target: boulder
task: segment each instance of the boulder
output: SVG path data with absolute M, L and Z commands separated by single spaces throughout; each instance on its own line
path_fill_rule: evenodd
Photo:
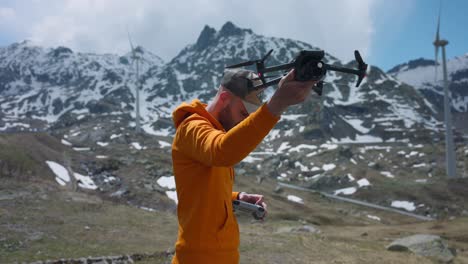
M 412 236 L 401 238 L 394 241 L 389 245 L 387 246 L 387 250 L 394 251 L 410 251 L 418 255 L 419 255 L 431 258 L 443 263 L 448 263 L 452 261 L 455 256 L 448 247 L 447 243 L 438 236 L 436 235 L 421 234 L 417 234 Z

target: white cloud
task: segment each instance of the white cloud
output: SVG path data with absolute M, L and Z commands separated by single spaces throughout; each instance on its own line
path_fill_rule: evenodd
M 14 9 L 8 7 L 4 8 L 5 7 L 0 7 L 0 22 L 13 19 L 15 18 L 16 14 L 14 10 Z
M 354 49 L 359 49 L 365 58 L 372 49 L 371 44 L 374 30 L 371 14 L 376 7 L 375 0 L 349 0 L 309 1 L 305 0 L 289 1 L 249 1 L 245 0 L 233 1 L 198 0 L 188 1 L 175 5 L 169 1 L 157 0 L 122 1 L 112 0 L 50 0 L 46 2 L 37 0 L 26 4 L 13 4 L 17 13 L 22 15 L 21 20 L 25 26 L 16 28 L 16 36 L 33 40 L 43 46 L 54 46 L 63 45 L 79 51 L 122 53 L 129 51 L 126 29 L 127 25 L 134 41 L 167 60 L 172 58 L 185 46 L 195 42 L 205 24 L 219 29 L 227 20 L 241 27 L 252 29 L 255 33 L 268 36 L 283 37 L 301 40 L 324 49 L 328 52 L 346 61 L 352 59 Z

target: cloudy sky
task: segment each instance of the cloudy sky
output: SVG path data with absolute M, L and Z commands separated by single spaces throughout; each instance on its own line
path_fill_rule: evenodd
M 150 50 L 165 60 L 169 60 L 188 44 L 194 43 L 204 26 L 208 25 L 218 30 L 227 21 L 231 21 L 239 27 L 252 29 L 255 33 L 267 36 L 284 37 L 304 41 L 321 48 L 345 61 L 352 59 L 354 49 L 359 49 L 367 61 L 386 70 L 399 63 L 420 57 L 433 58 L 435 49 L 431 44 L 434 38 L 439 4 L 439 0 L 295 0 L 288 1 L 240 0 L 235 1 L 219 0 L 202 0 L 180 1 L 175 6 L 173 1 L 149 0 L 0 0 L 0 46 L 4 46 L 27 39 L 45 47 L 67 46 L 76 51 L 123 54 L 129 50 L 126 28 L 131 32 L 134 42 Z M 468 0 L 444 0 L 442 6 L 441 35 L 449 40 L 448 57 L 459 56 L 468 53 L 468 35 L 465 28 L 468 24 Z

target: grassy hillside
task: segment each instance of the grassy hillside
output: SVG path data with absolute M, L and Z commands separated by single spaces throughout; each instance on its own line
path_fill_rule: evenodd
M 144 151 L 128 150 L 125 144 L 115 146 L 111 149 L 97 148 L 91 153 L 74 151 L 59 139 L 46 134 L 0 135 L 0 263 L 29 262 L 52 259 L 142 254 L 147 257 L 136 263 L 169 263 L 171 257 L 165 252 L 172 252 L 177 234 L 177 222 L 174 203 L 155 182 L 157 174 L 163 175 L 170 172 L 170 151 L 166 149 L 150 148 Z M 394 240 L 409 235 L 422 233 L 441 235 L 457 253 L 454 263 L 468 263 L 468 216 L 447 217 L 437 221 L 424 222 L 405 216 L 349 204 L 326 198 L 318 194 L 277 187 L 277 181 L 272 177 L 256 178 L 248 166 L 244 166 L 245 173 L 237 174 L 235 190 L 264 194 L 269 207 L 267 219 L 262 222 L 252 220 L 249 216 L 238 214 L 241 232 L 241 263 L 433 263 L 432 260 L 406 252 L 389 252 L 384 248 Z M 72 189 L 68 186 L 61 186 L 55 181 L 55 177 L 44 161 L 51 160 L 63 163 L 66 159 L 70 160 L 73 170 L 80 171 L 79 161 L 94 162 L 98 171 L 110 168 L 113 174 L 121 178 L 122 184 L 99 190 Z M 376 185 L 372 191 L 361 188 L 356 199 L 376 199 L 375 192 L 393 190 L 397 195 L 422 194 L 429 200 L 437 200 L 443 205 L 463 203 L 466 182 L 462 180 L 449 186 L 441 184 L 419 185 L 403 185 L 392 182 L 385 183 L 385 178 L 379 182 L 369 174 L 368 179 Z M 288 194 L 302 198 L 303 204 L 288 201 Z M 118 198 L 110 195 L 123 188 L 128 191 Z M 110 159 L 100 160 L 96 159 L 96 154 L 109 155 Z M 327 160 L 334 157 L 328 153 Z

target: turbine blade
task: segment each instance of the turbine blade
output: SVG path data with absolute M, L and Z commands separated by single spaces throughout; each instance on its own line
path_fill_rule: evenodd
M 129 42 L 133 56 L 135 57 L 135 50 L 133 44 L 131 40 L 131 37 L 129 32 L 127 28 L 127 33 Z

